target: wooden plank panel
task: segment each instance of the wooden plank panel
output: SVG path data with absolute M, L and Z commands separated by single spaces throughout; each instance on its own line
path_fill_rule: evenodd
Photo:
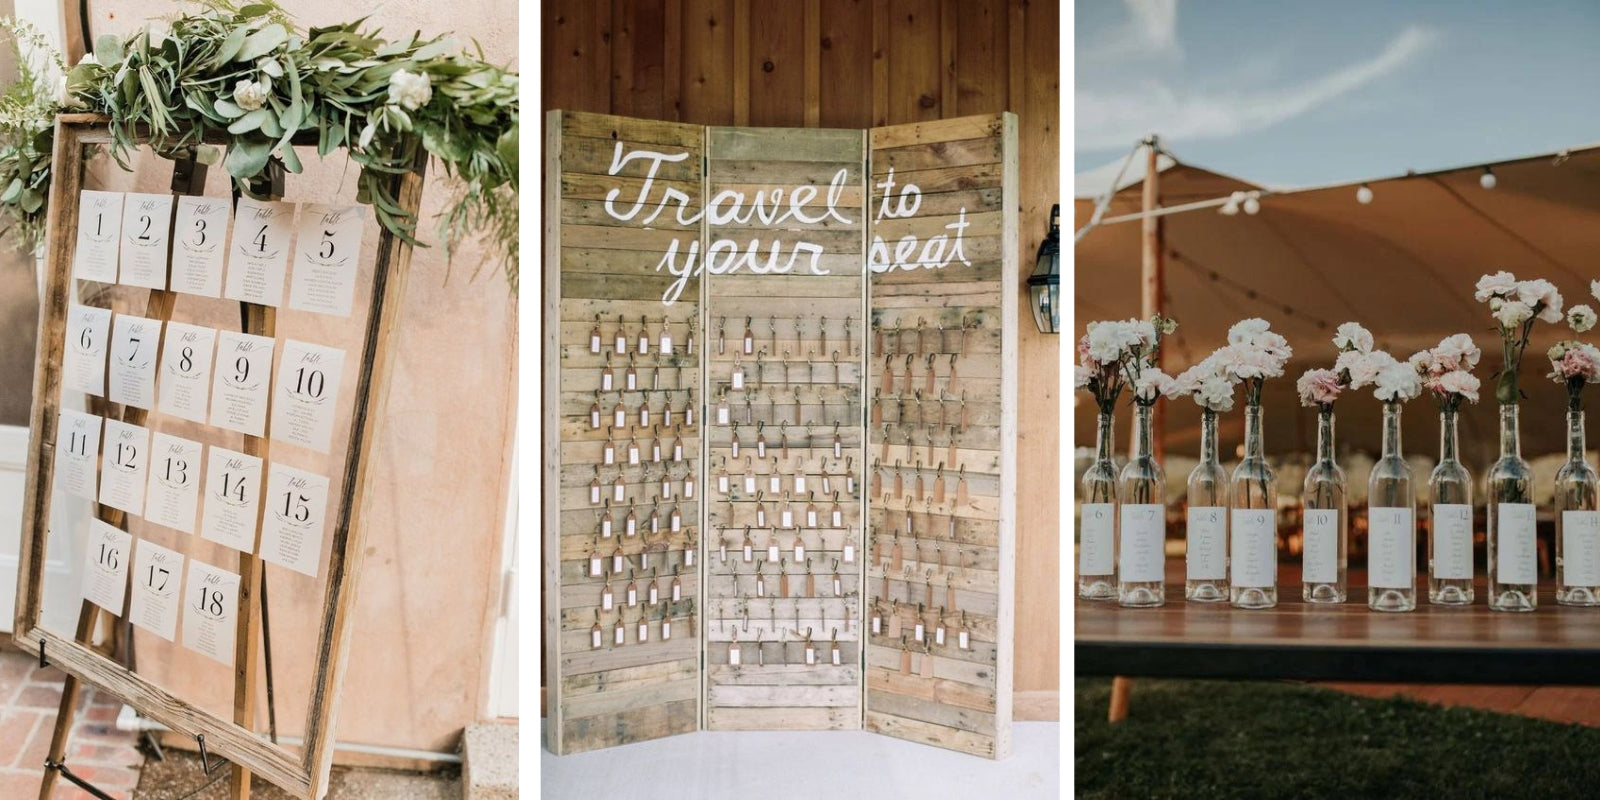
M 803 58 L 803 124 L 808 127 L 820 126 L 821 100 L 821 73 L 820 69 L 821 53 L 821 0 L 804 0 L 804 16 L 801 47 Z
M 613 0 L 612 83 L 612 105 L 609 113 L 652 119 L 668 119 L 665 106 L 666 86 L 666 3 L 655 0 Z
M 882 62 L 875 53 L 875 34 L 874 5 L 881 0 L 814 0 L 820 4 L 819 77 L 819 125 L 828 128 L 862 128 L 873 124 L 876 93 L 876 65 Z M 873 87 L 873 91 L 863 91 L 864 87 Z
M 775 127 L 798 127 L 806 124 L 806 93 L 807 41 L 805 35 L 807 7 L 805 3 L 761 3 L 750 20 L 750 46 L 747 70 L 750 91 L 748 124 Z
M 894 124 L 939 118 L 940 77 L 939 46 L 939 0 L 889 0 L 890 36 L 887 55 L 888 83 L 886 90 L 888 95 L 887 124 Z
M 956 44 L 956 73 L 957 113 L 966 115 L 995 113 L 1007 109 L 1006 87 L 1007 75 L 1006 0 L 983 0 L 979 2 L 963 2 L 956 4 L 957 23 Z
M 543 51 L 544 58 L 542 86 L 547 107 L 592 112 L 608 112 L 612 105 L 610 73 L 611 65 L 610 38 L 611 9 L 609 4 L 582 0 L 563 0 L 545 4 L 544 11 L 546 45 Z M 560 80 L 561 75 L 592 75 L 588 80 Z
M 681 120 L 703 125 L 735 124 L 734 84 L 735 80 L 734 0 L 682 0 L 682 69 Z

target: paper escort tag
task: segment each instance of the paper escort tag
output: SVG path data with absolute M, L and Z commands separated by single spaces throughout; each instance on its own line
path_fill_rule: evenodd
M 241 582 L 239 575 L 190 558 L 186 586 L 184 591 L 183 646 L 231 666 L 234 660 L 235 638 L 238 593 Z
M 360 205 L 340 207 L 320 204 L 306 204 L 300 210 L 294 262 L 290 287 L 289 308 L 348 317 L 351 311 L 353 294 L 359 271 L 363 224 L 366 217 L 366 207 Z
M 227 199 L 185 196 L 177 198 L 171 262 L 171 287 L 174 291 L 213 298 L 219 297 L 222 291 L 231 204 Z
M 281 306 L 289 255 L 295 204 L 278 201 L 259 201 L 242 197 L 237 203 L 230 245 L 225 285 L 225 298 L 271 306 Z
M 83 597 L 117 617 L 123 616 L 132 536 L 98 519 L 91 519 L 87 546 L 84 554 L 85 562 L 83 589 Z
M 99 416 L 64 409 L 59 412 L 54 467 L 54 483 L 57 490 L 92 501 L 98 500 L 97 474 L 96 467 L 99 456 L 102 422 Z
M 110 378 L 108 396 L 112 402 L 150 410 L 155 405 L 156 357 L 160 346 L 162 325 L 161 321 L 125 315 L 117 315 L 113 321 L 109 363 Z
M 202 514 L 201 535 L 203 539 L 219 543 L 244 553 L 254 553 L 262 487 L 262 462 L 260 458 L 219 447 L 210 446 L 206 466 L 205 497 Z
M 187 420 L 205 423 L 210 395 L 212 366 L 217 333 L 215 329 L 176 322 L 167 323 L 167 332 L 163 341 L 160 374 L 158 385 L 157 407 L 163 413 Z
M 302 446 L 324 453 L 328 452 L 337 406 L 338 393 L 343 371 L 344 350 L 304 343 L 290 339 L 286 341 L 278 368 L 277 385 L 273 399 L 270 430 L 274 440 Z
M 121 284 L 163 290 L 167 287 L 168 244 L 172 217 L 173 195 L 129 193 L 124 196 L 119 260 Z
M 223 330 L 218 337 L 217 352 L 210 417 L 210 424 L 258 437 L 265 433 L 274 342 L 272 338 Z
M 68 311 L 62 363 L 63 387 L 96 396 L 105 396 L 106 361 L 111 332 L 112 314 L 111 310 L 73 304 Z
M 73 278 L 108 283 L 116 283 L 119 249 L 119 235 L 122 216 L 123 194 L 119 192 L 81 190 L 76 245 L 74 251 Z
M 262 525 L 260 555 L 263 560 L 284 566 L 314 578 L 319 571 L 329 484 L 326 477 L 279 464 L 271 464 L 268 471 L 266 500 L 268 504 Z
M 147 540 L 140 540 L 136 546 L 131 579 L 132 589 L 127 618 L 131 622 L 169 641 L 174 641 L 179 617 L 179 600 L 184 556 Z
M 150 446 L 150 470 L 144 516 L 152 522 L 193 535 L 198 507 L 200 479 L 202 475 L 202 447 L 200 443 L 157 432 L 152 435 Z

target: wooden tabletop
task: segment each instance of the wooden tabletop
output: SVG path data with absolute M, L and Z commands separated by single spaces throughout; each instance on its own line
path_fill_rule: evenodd
M 1262 678 L 1364 681 L 1600 685 L 1600 609 L 1556 606 L 1549 581 L 1541 579 L 1538 610 L 1527 614 L 1490 611 L 1481 575 L 1474 605 L 1462 607 L 1438 606 L 1427 603 L 1425 581 L 1419 582 L 1418 610 L 1404 613 L 1373 612 L 1366 607 L 1365 573 L 1351 570 L 1349 601 L 1332 606 L 1303 603 L 1298 567 L 1285 564 L 1279 567 L 1279 606 L 1269 610 L 1241 610 L 1224 603 L 1194 603 L 1183 600 L 1183 562 L 1168 560 L 1167 605 L 1148 609 L 1122 608 L 1113 603 L 1076 601 L 1076 674 L 1165 677 Z

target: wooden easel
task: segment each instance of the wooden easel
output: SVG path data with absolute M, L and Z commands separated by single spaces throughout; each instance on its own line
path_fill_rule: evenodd
M 266 638 L 265 575 L 257 552 L 264 505 L 260 506 L 256 523 L 257 542 L 249 551 L 238 554 L 240 583 L 235 644 L 233 721 L 248 730 L 255 724 L 255 697 L 258 636 Z M 62 695 L 41 784 L 39 800 L 50 800 L 58 773 L 85 791 L 103 797 L 99 790 L 71 772 L 63 760 L 77 711 L 80 680 L 69 672 L 65 677 Z M 175 161 L 171 191 L 176 195 L 203 196 L 206 170 L 191 151 L 187 159 Z M 274 337 L 276 309 L 253 303 L 241 303 L 241 329 L 246 334 Z M 151 290 L 143 316 L 163 322 L 163 338 L 174 311 L 176 292 L 169 290 Z M 82 604 L 74 639 L 91 647 L 101 610 L 87 599 Z M 251 772 L 235 763 L 231 767 L 229 798 L 248 800 L 251 793 Z M 281 199 L 284 187 L 281 162 L 272 162 L 261 186 L 251 187 L 274 199 Z M 109 525 L 126 531 L 126 512 L 97 504 L 96 517 Z M 266 460 L 269 452 L 268 437 L 244 436 L 242 452 Z M 116 417 L 125 423 L 144 426 L 149 410 L 124 406 Z M 202 738 L 197 738 L 206 774 L 213 770 Z M 267 699 L 272 704 L 270 658 L 268 654 Z M 172 243 L 169 235 L 167 260 L 169 287 Z M 114 407 L 105 409 L 104 417 L 111 418 Z M 49 659 L 41 647 L 41 664 Z M 261 599 L 257 615 L 258 586 Z M 271 737 L 276 740 L 275 723 Z

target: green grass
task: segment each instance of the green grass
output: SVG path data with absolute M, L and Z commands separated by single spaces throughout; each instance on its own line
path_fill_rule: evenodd
M 1370 699 L 1292 683 L 1153 680 L 1136 680 L 1128 719 L 1114 726 L 1106 722 L 1110 679 L 1079 679 L 1075 688 L 1075 784 L 1077 798 L 1426 798 L 1444 800 L 1471 798 L 1600 798 L 1600 730 L 1470 709 L 1449 709 L 1403 699 Z

